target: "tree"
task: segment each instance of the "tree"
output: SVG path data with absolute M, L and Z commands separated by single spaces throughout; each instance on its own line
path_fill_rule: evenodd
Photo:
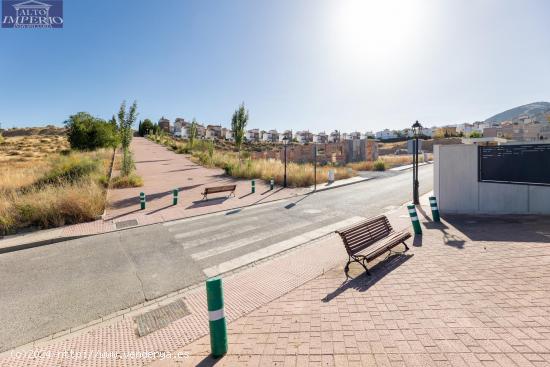
M 478 131 L 474 131 L 469 134 L 469 138 L 480 138 L 484 135 L 480 132 Z
M 84 112 L 80 112 L 71 116 L 64 123 L 67 129 L 67 134 L 70 145 L 72 149 L 81 150 L 94 150 L 99 148 L 116 147 L 118 144 L 118 138 L 116 128 L 110 123 L 98 118 L 94 117 L 88 113 Z
M 231 126 L 237 149 L 239 152 L 241 149 L 241 147 L 244 140 L 245 133 L 245 129 L 248 122 L 249 116 L 249 112 L 245 108 L 244 101 L 234 113 L 233 113 Z
M 129 148 L 132 138 L 132 128 L 137 118 L 137 103 L 135 100 L 126 113 L 126 101 L 122 101 L 118 114 L 119 128 L 120 139 L 123 152 L 123 159 L 121 169 L 121 176 L 128 176 L 134 168 L 134 165 L 131 153 Z
M 189 145 L 190 149 L 192 149 L 197 135 L 197 123 L 194 117 L 191 124 L 191 125 L 189 129 Z
M 151 134 L 153 133 L 155 128 L 154 125 L 150 119 L 144 119 L 140 124 L 138 130 L 138 135 L 142 137 L 146 135 Z

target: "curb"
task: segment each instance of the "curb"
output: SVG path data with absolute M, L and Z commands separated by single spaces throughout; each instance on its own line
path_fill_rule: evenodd
M 225 209 L 208 213 L 200 214 L 192 216 L 173 219 L 164 222 L 150 223 L 119 229 L 115 229 L 111 231 L 99 233 L 81 235 L 64 237 L 58 237 L 37 241 L 3 247 L 0 247 L 0 254 L 13 252 L 57 243 L 67 241 L 110 233 L 120 232 L 137 228 L 161 224 L 162 223 L 167 223 L 216 214 L 249 208 L 258 205 L 291 199 L 291 198 L 309 195 L 320 192 L 339 188 L 349 186 L 354 184 L 361 183 L 371 180 L 376 179 L 376 177 L 368 178 L 332 187 L 327 187 L 313 191 L 313 188 L 311 191 L 291 197 L 264 201 L 257 203 L 236 207 L 229 209 Z

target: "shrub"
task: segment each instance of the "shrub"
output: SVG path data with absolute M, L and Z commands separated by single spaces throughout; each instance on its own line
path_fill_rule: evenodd
M 118 138 L 115 126 L 101 119 L 96 118 L 85 112 L 80 112 L 75 115 L 70 116 L 69 120 L 65 121 L 65 125 L 67 128 L 67 134 L 68 140 L 72 149 L 81 150 L 94 150 L 99 148 L 114 147 L 118 146 Z
M 380 160 L 375 161 L 373 165 L 373 170 L 378 171 L 385 171 L 386 169 L 386 163 L 382 160 L 378 159 Z
M 143 181 L 141 177 L 135 174 L 131 174 L 127 176 L 118 176 L 113 178 L 111 184 L 112 188 L 120 188 L 139 187 L 143 186 Z
M 131 151 L 127 149 L 123 150 L 123 155 L 121 167 L 121 176 L 129 176 L 135 168 L 135 165 Z
M 66 156 L 60 156 L 52 162 L 52 168 L 41 178 L 34 184 L 37 186 L 41 186 L 49 184 L 60 184 L 66 182 L 75 182 L 83 177 L 100 171 L 101 165 L 101 160 L 90 157 L 73 155 Z

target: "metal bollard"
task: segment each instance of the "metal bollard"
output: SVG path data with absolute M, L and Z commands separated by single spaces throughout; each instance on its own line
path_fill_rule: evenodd
M 433 197 L 429 197 L 429 200 L 433 218 L 434 223 L 435 222 L 440 222 L 440 216 L 436 198 L 435 196 L 431 196 Z
M 270 182 L 270 190 L 273 190 L 274 188 L 274 179 L 271 179 Z
M 209 278 L 206 282 L 207 300 L 209 318 L 209 322 L 211 351 L 213 357 L 220 357 L 226 354 L 228 349 L 227 332 L 226 320 L 225 319 L 222 281 L 220 277 Z
M 179 193 L 178 189 L 174 189 L 173 192 L 173 205 L 177 205 L 178 201 L 178 197 Z
M 251 192 L 252 194 L 255 193 L 255 180 L 253 180 L 255 179 L 251 180 Z
M 144 192 L 141 192 L 140 195 L 140 202 L 141 210 L 144 210 L 146 207 L 146 197 Z
M 420 235 L 422 234 L 422 230 L 420 224 L 416 210 L 415 205 L 411 204 L 407 206 L 412 223 L 414 231 L 414 233 Z

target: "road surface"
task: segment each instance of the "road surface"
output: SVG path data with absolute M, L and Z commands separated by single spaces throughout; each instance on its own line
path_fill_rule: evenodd
M 273 203 L 269 203 L 241 210 L 132 229 L 69 241 L 0 255 L 0 352 L 88 322 L 200 282 L 208 276 L 231 270 L 303 243 L 304 238 L 314 238 L 334 230 L 359 217 L 370 217 L 384 212 L 409 200 L 411 196 L 412 176 L 410 170 L 401 173 L 384 175 L 370 181 Z M 419 173 L 421 194 L 431 191 L 433 179 L 433 165 L 420 167 Z

